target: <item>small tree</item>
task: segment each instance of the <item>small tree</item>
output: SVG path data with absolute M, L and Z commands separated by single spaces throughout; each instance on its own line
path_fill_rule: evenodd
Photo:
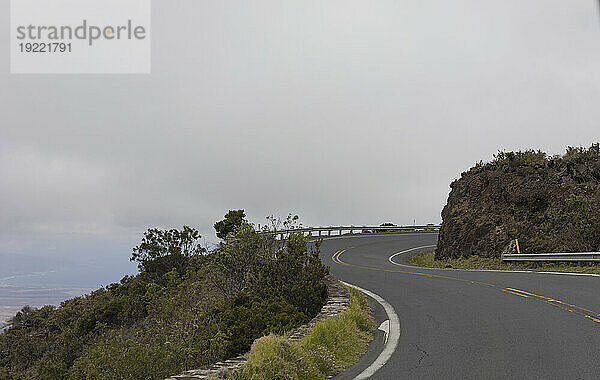
M 239 210 L 231 210 L 225 215 L 223 220 L 219 221 L 214 224 L 214 227 L 216 231 L 217 237 L 224 240 L 231 233 L 237 232 L 242 224 L 246 221 L 245 217 L 246 217 L 245 213 L 243 209 Z
M 274 233 L 280 226 L 288 230 L 300 224 L 297 216 L 290 214 L 282 221 L 273 217 L 267 217 L 272 227 L 266 227 L 259 231 L 247 222 L 243 223 L 237 231 L 230 234 L 231 238 L 223 242 L 211 255 L 211 274 L 214 285 L 228 297 L 234 297 L 243 292 L 247 292 L 264 299 L 274 299 L 281 296 L 307 316 L 312 316 L 318 312 L 326 295 L 326 289 L 322 281 L 328 270 L 319 259 L 319 240 L 313 245 L 300 233 L 292 233 L 284 240 L 277 240 Z
M 134 247 L 130 261 L 137 261 L 140 272 L 149 267 L 151 262 L 164 257 L 179 258 L 186 259 L 193 255 L 202 253 L 206 250 L 199 245 L 200 234 L 197 230 L 185 225 L 181 231 L 176 229 L 162 230 L 155 228 L 148 229 L 144 234 L 142 241 L 138 246 Z

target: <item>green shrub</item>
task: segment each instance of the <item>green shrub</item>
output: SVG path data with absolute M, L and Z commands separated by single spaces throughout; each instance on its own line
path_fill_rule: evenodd
M 539 150 L 526 150 L 524 151 L 511 152 L 501 151 L 494 155 L 494 159 L 492 163 L 506 170 L 513 170 L 522 166 L 529 166 L 544 165 L 548 163 L 548 158 L 546 153 Z
M 339 316 L 328 318 L 317 323 L 302 341 L 290 343 L 285 337 L 270 335 L 257 340 L 253 345 L 248 356 L 248 362 L 242 371 L 233 377 L 238 380 L 279 379 L 323 379 L 348 367 L 357 361 L 366 351 L 369 342 L 372 338 L 373 322 L 366 299 L 357 290 L 349 289 L 351 296 L 351 301 L 348 309 Z
M 235 297 L 216 306 L 211 312 L 208 317 L 217 321 L 218 328 L 228 337 L 225 348 L 224 357 L 232 357 L 248 351 L 254 340 L 259 337 L 273 332 L 281 334 L 294 328 L 307 321 L 307 317 L 284 299 L 280 297 L 269 300 L 265 300 L 255 296 L 244 293 L 240 293 Z
M 288 237 L 286 249 L 278 252 L 276 256 L 266 258 L 257 267 L 250 277 L 248 286 L 251 292 L 264 298 L 283 297 L 298 309 L 306 315 L 315 315 L 320 309 L 326 296 L 326 288 L 322 280 L 328 272 L 328 268 L 323 265 L 318 255 L 318 251 L 309 251 L 308 246 L 308 240 L 301 234 L 293 234 Z
M 175 372 L 179 371 L 180 365 L 177 351 L 172 348 L 165 342 L 152 342 L 152 344 L 144 344 L 136 340 L 112 334 L 98 342 L 88 347 L 74 363 L 69 373 L 69 378 L 75 380 L 85 379 L 90 380 L 135 379 L 162 379 Z
M 199 233 L 187 226 L 181 231 L 151 229 L 145 234 L 141 244 L 133 249 L 132 259 L 138 261 L 140 273 L 95 291 L 90 294 L 65 301 L 57 308 L 49 306 L 38 309 L 26 307 L 13 318 L 12 326 L 0 336 L 0 378 L 21 379 L 130 379 L 161 379 L 187 369 L 196 368 L 246 352 L 256 338 L 272 332 L 282 334 L 309 320 L 320 308 L 325 297 L 323 278 L 327 271 L 318 258 L 318 250 L 310 250 L 304 237 L 294 235 L 284 244 L 271 234 L 261 233 L 246 222 L 233 230 L 217 249 L 207 252 L 199 246 Z
M 364 347 L 353 342 L 370 341 L 370 330 L 372 327 L 372 321 L 364 311 L 365 303 L 361 302 L 359 298 L 355 296 L 355 305 L 339 316 L 333 318 L 329 318 L 317 324 L 301 343 L 305 352 L 320 352 L 321 354 L 316 356 L 323 373 L 331 373 L 347 367 L 357 361 L 364 352 Z

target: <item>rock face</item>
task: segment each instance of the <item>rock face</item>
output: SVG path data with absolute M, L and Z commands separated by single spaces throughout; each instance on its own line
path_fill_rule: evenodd
M 499 152 L 493 161 L 486 164 L 478 164 L 452 183 L 448 201 L 442 212 L 442 223 L 435 255 L 436 259 L 464 257 L 475 255 L 498 258 L 504 250 L 514 251 L 516 247 L 510 245 L 512 240 L 519 239 L 520 252 L 529 253 L 558 252 L 581 252 L 598 251 L 600 246 L 600 151 L 598 143 L 589 148 L 568 148 L 565 155 L 549 157 L 541 151 L 509 152 Z

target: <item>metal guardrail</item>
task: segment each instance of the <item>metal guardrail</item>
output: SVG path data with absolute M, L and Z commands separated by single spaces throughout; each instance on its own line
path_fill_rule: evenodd
M 333 236 L 340 236 L 344 234 L 344 231 L 352 234 L 356 231 L 361 233 L 370 232 L 378 233 L 379 232 L 393 232 L 416 231 L 439 231 L 440 227 L 439 225 L 429 224 L 428 225 L 400 226 L 339 226 L 317 227 L 304 227 L 293 229 L 279 230 L 271 232 L 281 237 L 287 236 L 291 233 L 301 233 L 307 236 L 332 236 L 333 231 L 338 233 Z M 313 235 L 313 233 L 318 233 L 318 235 Z
M 529 254 L 503 254 L 501 257 L 503 261 L 521 261 L 544 262 L 600 262 L 600 252 L 587 252 L 583 253 L 551 253 Z

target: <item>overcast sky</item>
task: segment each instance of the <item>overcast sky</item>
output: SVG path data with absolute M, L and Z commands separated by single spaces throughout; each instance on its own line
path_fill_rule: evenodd
M 97 261 L 124 262 L 147 227 L 179 227 L 185 224 L 197 227 L 209 241 L 216 241 L 211 225 L 229 209 L 244 208 L 252 221 L 263 222 L 266 215 L 299 214 L 305 225 L 438 222 L 452 181 L 479 160 L 487 160 L 499 149 L 539 148 L 557 154 L 567 145 L 587 145 L 600 139 L 600 19 L 596 0 L 511 0 L 325 1 L 152 1 L 152 75 L 9 75 L 9 0 L 0 1 L 0 96 L 0 259 L 15 266 L 25 258 L 44 267 L 43 261 L 79 262 L 90 267 Z

